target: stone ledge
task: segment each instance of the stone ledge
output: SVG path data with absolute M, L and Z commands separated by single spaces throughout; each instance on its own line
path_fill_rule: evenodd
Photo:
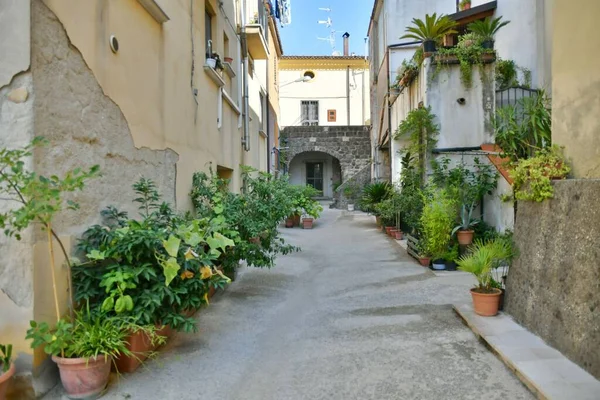
M 597 399 L 600 392 L 600 382 L 591 375 L 556 350 L 549 346 L 541 339 L 518 324 L 508 315 L 501 313 L 495 317 L 482 317 L 475 314 L 471 303 L 459 305 L 452 305 L 454 310 L 481 341 L 504 362 L 509 369 L 540 399 L 553 399 L 592 400 Z

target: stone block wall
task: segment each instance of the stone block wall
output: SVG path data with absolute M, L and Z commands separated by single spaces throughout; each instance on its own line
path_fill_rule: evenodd
M 298 126 L 296 127 L 287 127 L 281 131 L 280 143 L 286 158 L 288 166 L 296 155 L 307 152 L 324 152 L 336 158 L 339 162 L 342 171 L 341 182 L 346 182 L 359 173 L 365 174 L 364 170 L 368 171 L 368 181 L 370 181 L 371 152 L 370 131 L 369 126 Z
M 600 180 L 565 180 L 554 182 L 554 198 L 541 203 L 525 202 L 518 203 L 514 235 L 520 254 L 511 267 L 508 275 L 505 308 L 516 320 L 600 380 L 600 289 L 600 208 L 597 203 L 600 196 Z

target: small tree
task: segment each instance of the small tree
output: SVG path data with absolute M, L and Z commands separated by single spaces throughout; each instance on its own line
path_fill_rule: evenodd
M 65 208 L 70 209 L 77 209 L 79 205 L 71 200 L 65 200 L 65 194 L 82 190 L 86 180 L 99 175 L 99 166 L 95 165 L 88 170 L 77 168 L 69 171 L 61 178 L 55 175 L 46 177 L 27 170 L 25 166 L 25 159 L 32 156 L 32 151 L 35 146 L 47 143 L 43 138 L 36 138 L 28 146 L 18 149 L 0 149 L 0 192 L 4 200 L 15 204 L 15 206 L 0 214 L 0 226 L 6 235 L 20 240 L 22 231 L 33 223 L 39 224 L 41 228 L 47 235 L 54 298 L 57 321 L 60 321 L 61 316 L 56 285 L 56 268 L 54 258 L 55 251 L 53 242 L 53 238 L 57 241 L 68 265 L 68 285 L 71 313 L 73 304 L 73 295 L 71 277 L 71 266 L 68 254 L 64 245 L 53 228 L 53 222 L 54 216 Z

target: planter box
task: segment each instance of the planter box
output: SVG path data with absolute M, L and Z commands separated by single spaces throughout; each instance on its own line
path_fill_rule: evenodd
M 304 230 L 305 229 L 312 229 L 313 227 L 313 223 L 314 219 L 312 218 L 304 218 L 302 221 Z

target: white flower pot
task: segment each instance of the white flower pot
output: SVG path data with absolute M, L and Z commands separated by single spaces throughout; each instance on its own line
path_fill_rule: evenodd
M 216 59 L 211 58 L 207 58 L 206 61 L 206 65 L 214 69 L 216 68 Z
M 347 207 L 348 211 L 354 211 L 354 204 L 348 204 Z

